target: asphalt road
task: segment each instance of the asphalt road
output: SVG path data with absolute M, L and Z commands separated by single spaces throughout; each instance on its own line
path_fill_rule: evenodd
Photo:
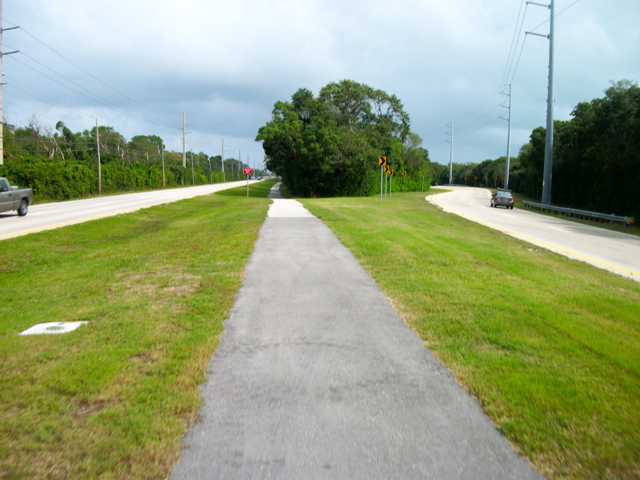
M 490 194 L 489 190 L 479 188 L 442 186 L 452 192 L 428 196 L 427 200 L 441 207 L 445 210 L 496 229 L 513 236 L 572 258 L 583 261 L 640 282 L 640 237 L 539 214 L 525 209 L 506 209 L 501 207 L 495 208 L 490 207 Z
M 172 473 L 171 480 L 223 479 L 543 479 L 509 445 L 470 395 L 464 391 L 411 330 L 401 320 L 381 290 L 326 225 L 293 200 L 274 199 L 245 271 L 246 277 L 226 324 L 218 349 L 208 365 L 208 381 L 200 386 L 203 403 L 199 416 L 184 440 L 185 448 Z
M 140 209 L 193 197 L 240 186 L 246 185 L 246 180 L 241 181 L 191 187 L 153 191 L 111 196 L 105 196 L 87 199 L 54 203 L 32 205 L 29 209 L 27 216 L 19 217 L 16 212 L 0 213 L 0 240 L 96 219 L 133 211 Z

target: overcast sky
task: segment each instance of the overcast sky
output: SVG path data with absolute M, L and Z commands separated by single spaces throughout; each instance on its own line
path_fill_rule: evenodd
M 169 150 L 182 151 L 182 114 L 187 113 L 187 149 L 218 156 L 224 138 L 226 158 L 241 156 L 244 162 L 260 164 L 264 155 L 261 145 L 254 141 L 258 128 L 270 119 L 274 102 L 288 99 L 302 86 L 316 93 L 327 83 L 349 79 L 398 95 L 411 118 L 412 131 L 421 136 L 433 162 L 449 163 L 448 123 L 454 121 L 454 163 L 478 162 L 507 155 L 507 110 L 500 107 L 507 98 L 498 94 L 512 82 L 512 157 L 528 139 L 532 129 L 545 125 L 549 45 L 548 39 L 523 33 L 530 30 L 547 36 L 549 29 L 549 9 L 519 0 L 414 0 L 381 1 L 347 0 L 109 0 L 2 0 L 3 28 L 22 27 L 2 33 L 3 51 L 21 50 L 2 59 L 4 118 L 10 125 L 25 126 L 34 114 L 42 125 L 53 128 L 60 119 L 74 132 L 92 128 L 96 122 L 113 127 L 127 139 L 137 135 L 161 135 Z M 555 119 L 566 120 L 577 103 L 602 97 L 611 80 L 640 80 L 640 0 L 555 0 Z

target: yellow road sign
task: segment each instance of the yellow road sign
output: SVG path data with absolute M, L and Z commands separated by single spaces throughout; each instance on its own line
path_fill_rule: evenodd
M 390 168 L 386 163 L 383 167 L 384 172 L 388 174 L 390 173 Z
M 387 166 L 387 157 L 385 156 L 380 156 L 379 159 L 379 166 Z
M 402 176 L 405 177 L 406 177 L 407 174 L 406 171 L 403 171 Z

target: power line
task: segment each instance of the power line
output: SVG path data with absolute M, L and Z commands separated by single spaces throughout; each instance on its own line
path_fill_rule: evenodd
M 484 117 L 488 115 L 495 110 L 500 108 L 503 107 L 499 104 L 497 105 L 478 117 L 473 120 L 462 125 L 457 127 L 457 130 L 463 129 L 468 126 L 474 123 Z
M 514 50 L 510 60 L 508 64 L 508 69 L 506 75 L 503 79 L 504 84 L 503 82 L 502 86 L 507 85 L 511 85 L 512 81 L 507 81 L 509 77 L 513 78 L 517 69 L 527 35 L 522 35 L 524 24 L 526 12 L 526 6 L 525 11 L 520 23 L 520 27 L 517 39 Z M 522 43 L 517 63 L 515 68 L 513 67 L 515 58 L 516 51 L 517 51 L 520 38 L 522 38 Z
M 479 105 L 479 106 L 468 113 L 454 120 L 458 122 L 479 110 L 500 95 L 500 91 L 490 98 L 483 103 Z M 474 121 L 470 122 L 471 123 Z
M 169 127 L 150 120 L 142 116 L 126 110 L 118 106 L 114 103 L 94 93 L 60 74 L 29 56 L 21 52 L 26 57 L 67 81 L 96 97 L 96 98 L 89 97 L 89 96 L 41 72 L 21 61 L 15 58 L 12 59 L 35 72 L 64 87 L 88 99 L 108 107 L 110 106 L 130 116 L 136 117 L 158 126 L 169 128 Z
M 88 119 L 93 120 L 93 118 L 79 112 L 68 109 L 66 105 L 48 96 L 36 91 L 29 87 L 15 80 L 13 77 L 5 75 L 5 78 L 12 81 L 6 85 L 13 89 L 15 89 L 41 101 L 44 98 L 51 102 L 59 105 L 69 114 Z M 29 110 L 17 104 L 10 101 L 5 101 L 5 103 L 10 104 L 22 109 Z M 18 87 L 15 85 L 19 85 L 36 93 L 35 94 Z M 58 121 L 52 119 L 53 122 Z
M 469 132 L 463 134 L 458 138 L 462 137 L 463 138 L 468 136 L 480 130 L 493 123 L 501 118 L 499 115 L 481 126 Z
M 516 65 L 513 71 L 513 73 L 511 79 L 508 83 L 510 85 L 512 84 L 520 62 L 525 43 L 527 37 L 525 36 L 522 43 L 522 44 Z
M 515 43 L 517 50 L 517 47 L 522 30 L 528 4 L 524 4 L 525 0 L 521 0 L 518 16 L 514 30 L 507 60 L 500 85 L 501 90 L 505 82 L 505 80 L 510 75 L 507 73 L 513 63 L 512 50 L 515 54 L 514 47 L 514 40 L 516 40 L 516 33 L 518 30 L 518 23 L 520 23 L 520 31 L 518 34 L 518 39 Z M 522 22 L 520 22 L 520 17 L 522 10 L 522 5 L 525 5 L 525 11 L 523 16 L 522 14 Z
M 174 119 L 165 114 L 156 111 L 140 103 L 114 88 L 70 60 L 52 48 L 25 29 L 21 27 L 21 30 L 38 42 L 57 55 L 84 73 L 100 83 L 106 87 L 130 101 L 147 110 L 158 115 L 160 115 L 172 120 Z
M 582 0 L 575 0 L 575 1 L 566 7 L 562 10 L 554 14 L 554 18 L 558 17 L 561 14 Z M 537 26 L 530 30 L 532 32 L 544 25 L 550 22 L 550 19 L 548 19 L 543 22 Z

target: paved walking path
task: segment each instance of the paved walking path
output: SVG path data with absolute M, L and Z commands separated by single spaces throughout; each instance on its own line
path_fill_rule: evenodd
M 171 476 L 172 480 L 215 479 L 544 479 L 513 451 L 474 400 L 459 385 L 394 311 L 387 298 L 330 229 L 295 201 L 275 198 L 245 272 L 247 276 L 225 326 L 220 345 L 208 367 L 208 381 L 200 387 L 204 403 L 199 418 L 186 436 L 182 457 Z

